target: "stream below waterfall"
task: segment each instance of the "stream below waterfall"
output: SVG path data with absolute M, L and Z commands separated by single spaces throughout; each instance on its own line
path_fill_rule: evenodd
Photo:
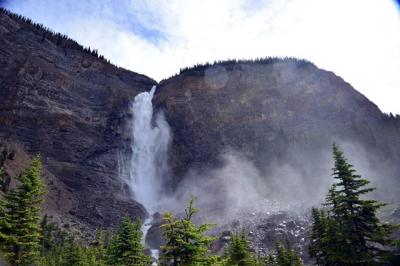
M 143 237 L 142 241 L 143 245 L 146 245 L 146 237 L 148 232 L 152 225 L 153 219 L 153 215 L 149 215 L 151 216 L 144 221 L 141 229 L 143 233 Z M 159 250 L 157 249 L 151 249 L 150 247 L 150 254 L 153 260 L 158 261 L 159 257 Z M 155 263 L 151 264 L 154 265 L 158 265 Z
M 159 202 L 163 181 L 167 168 L 167 151 L 171 136 L 169 126 L 164 116 L 161 112 L 154 115 L 152 101 L 157 86 L 153 86 L 149 92 L 142 92 L 136 96 L 131 107 L 133 115 L 132 131 L 131 132 L 133 141 L 131 146 L 132 152 L 132 156 L 127 165 L 128 173 L 128 185 L 133 193 L 134 199 L 143 205 L 149 213 L 149 217 L 144 222 L 142 226 L 143 238 L 143 244 L 145 244 L 145 240 L 149 229 L 151 228 L 153 219 L 153 214 L 159 210 Z M 150 249 L 152 258 L 157 261 L 159 251 L 155 249 Z

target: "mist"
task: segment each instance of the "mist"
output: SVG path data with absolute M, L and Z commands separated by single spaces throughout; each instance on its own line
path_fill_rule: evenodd
M 228 149 L 220 154 L 221 166 L 207 169 L 190 169 L 181 182 L 176 184 L 174 193 L 162 193 L 159 212 L 171 211 L 176 214 L 181 214 L 184 210 L 193 195 L 196 199 L 196 207 L 200 209 L 200 220 L 222 224 L 228 224 L 236 220 L 247 220 L 252 216 L 266 216 L 283 212 L 292 215 L 308 216 L 311 207 L 320 207 L 324 200 L 330 187 L 335 181 L 332 176 L 333 160 L 330 149 L 331 145 L 327 144 L 326 154 L 320 158 L 312 176 L 307 175 L 295 166 L 290 161 L 271 164 L 268 172 L 258 169 L 252 161 L 240 152 Z M 353 164 L 358 174 L 371 182 L 370 187 L 377 187 L 375 191 L 366 197 L 382 200 L 388 203 L 396 203 L 398 192 L 397 186 L 398 182 L 394 179 L 386 177 L 368 161 L 366 151 L 362 146 L 342 141 L 341 146 L 349 162 Z M 313 158 L 305 158 L 304 154 L 296 154 L 308 165 L 312 165 Z
M 272 172 L 268 174 L 261 172 L 250 159 L 236 151 L 230 149 L 220 154 L 222 165 L 216 168 L 199 170 L 191 169 L 181 183 L 177 184 L 174 194 L 168 194 L 163 197 L 160 211 L 171 211 L 179 214 L 184 210 L 189 200 L 193 195 L 196 199 L 196 205 L 200 210 L 199 216 L 207 220 L 221 224 L 226 224 L 236 220 L 246 219 L 251 215 L 262 215 L 275 214 L 283 211 L 299 215 L 312 206 L 320 203 L 324 199 L 324 194 L 328 189 L 330 184 L 329 173 L 320 177 L 323 179 L 319 187 L 309 187 L 307 177 L 300 174 L 289 163 L 282 166 L 275 166 Z

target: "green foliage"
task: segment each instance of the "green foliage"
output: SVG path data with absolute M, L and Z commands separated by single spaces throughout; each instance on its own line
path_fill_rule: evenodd
M 207 62 L 203 64 L 196 64 L 192 66 L 179 69 L 181 70 L 176 74 L 166 79 L 161 80 L 160 83 L 164 81 L 175 77 L 182 74 L 190 72 L 195 73 L 198 75 L 204 75 L 206 69 L 211 68 L 216 66 L 220 66 L 224 67 L 228 71 L 233 70 L 239 64 L 253 64 L 255 63 L 259 65 L 271 65 L 277 63 L 289 63 L 298 67 L 302 67 L 314 64 L 305 59 L 301 59 L 292 57 L 262 57 L 264 58 L 246 59 L 238 59 L 240 60 L 235 59 L 221 60 L 211 62 Z
M 392 225 L 380 222 L 376 214 L 377 210 L 385 205 L 377 201 L 362 199 L 361 196 L 375 189 L 364 187 L 370 183 L 357 174 L 352 165 L 348 163 L 342 151 L 335 144 L 333 147 L 333 155 L 335 162 L 333 170 L 333 176 L 336 181 L 332 186 L 327 196 L 325 205 L 328 209 L 327 214 L 324 210 L 313 209 L 312 214 L 313 223 L 311 233 L 311 243 L 309 247 L 309 252 L 311 257 L 315 258 L 318 265 L 373 265 L 385 262 L 390 254 L 387 247 L 393 244 L 390 236 L 395 227 Z
M 0 245 L 1 251 L 10 265 L 29 266 L 35 265 L 46 266 L 68 266 L 72 265 L 87 266 L 105 266 L 98 248 L 80 246 L 71 238 L 66 241 L 66 233 L 59 229 L 57 224 L 49 222 L 48 215 L 44 216 L 41 222 L 39 222 L 41 209 L 40 205 L 43 201 L 45 192 L 43 186 L 40 176 L 41 168 L 41 163 L 39 157 L 35 157 L 30 164 L 22 173 L 18 178 L 20 185 L 15 189 L 8 191 L 5 195 L 0 204 Z
M 12 265 L 33 265 L 36 258 L 38 257 L 40 249 L 40 229 L 39 225 L 40 205 L 43 200 L 44 191 L 42 182 L 40 178 L 41 164 L 39 157 L 35 157 L 27 168 L 22 173 L 18 178 L 21 183 L 19 187 L 6 193 L 4 197 L 1 201 L 0 222 L 0 248 L 8 261 Z
M 289 242 L 286 243 L 286 246 L 283 246 L 281 242 L 277 241 L 276 244 L 276 255 L 271 255 L 267 256 L 266 261 L 266 265 L 271 266 L 302 266 L 304 265 L 298 253 L 294 250 L 290 248 Z
M 71 237 L 67 238 L 67 234 L 59 228 L 57 224 L 49 221 L 49 217 L 45 215 L 39 223 L 41 207 L 44 197 L 44 191 L 42 182 L 40 178 L 41 164 L 39 157 L 35 157 L 29 165 L 18 178 L 20 185 L 15 189 L 8 191 L 0 202 L 0 250 L 10 265 L 15 266 L 35 265 L 42 266 L 93 266 L 116 265 L 121 266 L 138 265 L 142 266 L 150 264 L 150 258 L 144 254 L 141 242 L 142 234 L 140 221 L 134 224 L 128 219 L 124 219 L 112 241 L 110 247 L 107 251 L 104 242 L 104 233 L 99 229 L 95 244 L 91 246 L 82 245 Z M 106 265 L 106 255 L 108 260 Z
M 60 247 L 64 246 L 65 243 L 67 238 L 67 233 L 60 229 L 57 223 L 48 221 L 50 220 L 47 214 L 45 214 L 42 219 L 40 223 L 41 233 L 40 243 L 41 245 L 41 254 L 45 254 L 51 251 L 56 246 Z
M 46 213 L 42 219 L 40 223 L 41 233 L 40 243 L 41 247 L 41 255 L 38 264 L 41 265 L 62 265 L 62 259 L 63 251 L 62 247 L 64 246 L 66 239 L 66 235 L 58 227 L 56 223 L 49 222 L 49 218 Z
M 400 240 L 396 240 L 395 243 L 396 246 L 393 252 L 389 258 L 389 262 L 388 265 L 393 266 L 400 265 Z
M 62 259 L 62 263 L 59 265 L 66 266 L 70 265 L 79 266 L 101 266 L 106 265 L 104 262 L 104 258 L 98 253 L 98 249 L 93 247 L 80 245 L 73 241 L 69 241 L 65 247 L 62 251 L 64 253 Z
M 316 208 L 312 208 L 312 217 L 313 225 L 311 229 L 311 237 L 310 235 L 311 242 L 309 246 L 309 255 L 316 259 L 316 265 L 327 265 L 327 250 L 325 241 L 324 241 L 327 236 L 327 224 L 328 220 L 324 211 L 324 210 Z
M 3 150 L 0 154 L 0 190 L 4 192 L 4 193 L 8 191 L 11 179 L 11 176 L 7 174 L 7 173 L 4 168 L 4 164 L 7 159 L 12 159 L 13 157 L 13 153 L 9 153 L 7 150 Z
M 141 223 L 139 220 L 134 223 L 132 223 L 129 216 L 125 216 L 122 221 L 118 228 L 115 236 L 111 240 L 109 247 L 108 247 L 106 259 L 107 265 L 141 266 L 150 265 L 150 257 L 144 253 L 144 247 L 141 242 L 143 235 L 141 228 Z
M 96 236 L 96 240 L 93 246 L 94 253 L 96 254 L 96 257 L 98 261 L 104 261 L 105 263 L 106 253 L 106 246 L 105 241 L 106 237 L 105 232 L 101 229 L 97 231 Z
M 105 266 L 105 247 L 102 240 L 100 241 L 96 241 L 95 245 L 90 246 L 84 245 L 75 240 L 72 236 L 67 237 L 65 232 L 57 228 L 51 235 L 47 243 L 46 249 L 42 250 L 42 253 L 38 260 L 37 265 L 40 266 L 70 266 L 68 265 L 77 266 Z
M 10 185 L 11 178 L 6 172 L 3 166 L 0 166 L 0 190 L 4 192 L 7 192 L 9 188 L 9 183 Z
M 194 206 L 194 198 L 192 197 L 186 210 L 186 215 L 184 218 L 180 219 L 175 218 L 172 213 L 167 212 L 164 216 L 164 223 L 162 226 L 165 245 L 161 247 L 162 254 L 161 259 L 161 265 L 183 265 L 187 266 L 202 265 L 217 265 L 222 261 L 216 256 L 208 256 L 210 243 L 216 238 L 205 235 L 205 232 L 210 228 L 211 224 L 203 224 L 199 226 L 195 225 L 192 221 L 193 216 L 199 211 Z
M 259 265 L 252 252 L 249 247 L 248 242 L 246 235 L 244 231 L 240 232 L 242 233 L 237 233 L 233 234 L 230 242 L 226 252 L 227 261 L 226 265 L 237 266 L 252 266 Z
M 55 245 L 44 255 L 40 259 L 37 265 L 42 266 L 105 266 L 104 259 L 101 255 L 103 253 L 99 253 L 97 248 L 90 246 L 85 246 L 76 242 L 73 238 L 69 238 L 63 245 Z

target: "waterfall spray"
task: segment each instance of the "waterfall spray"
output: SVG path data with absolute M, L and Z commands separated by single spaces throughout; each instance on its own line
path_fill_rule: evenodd
M 128 171 L 128 177 L 127 184 L 133 193 L 134 199 L 143 205 L 150 214 L 150 217 L 144 221 L 142 228 L 144 240 L 152 222 L 152 215 L 158 210 L 163 180 L 162 179 L 165 175 L 167 171 L 167 156 L 168 146 L 170 142 L 170 128 L 164 117 L 163 113 L 158 113 L 154 118 L 153 111 L 152 100 L 157 86 L 153 86 L 149 92 L 145 92 L 138 94 L 135 98 L 131 108 L 134 117 L 132 127 L 132 156 L 126 167 Z M 153 258 L 158 259 L 158 250 L 151 250 Z

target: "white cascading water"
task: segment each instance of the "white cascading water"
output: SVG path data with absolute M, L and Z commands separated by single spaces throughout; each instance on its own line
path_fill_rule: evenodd
M 133 193 L 135 200 L 141 203 L 150 214 L 150 218 L 145 221 L 142 228 L 145 239 L 147 232 L 151 226 L 152 216 L 158 209 L 158 203 L 160 198 L 162 186 L 162 179 L 165 175 L 167 168 L 167 153 L 170 140 L 170 128 L 162 113 L 158 113 L 153 121 L 153 109 L 152 100 L 157 86 L 153 86 L 149 92 L 144 92 L 137 95 L 134 100 L 131 110 L 134 116 L 133 120 L 132 131 L 133 140 L 132 147 L 132 156 L 128 166 L 128 184 Z M 152 250 L 153 257 L 157 257 L 157 250 Z
M 162 178 L 166 171 L 168 146 L 170 141 L 170 129 L 164 117 L 161 113 L 157 115 L 153 126 L 153 111 L 152 100 L 157 86 L 153 86 L 150 92 L 144 92 L 137 95 L 132 106 L 132 111 L 134 116 L 133 125 L 133 133 L 132 156 L 130 164 L 130 179 L 131 181 L 129 185 L 133 192 L 135 199 L 143 205 L 149 213 L 153 213 L 157 211 L 158 207 L 158 202 L 161 190 Z

